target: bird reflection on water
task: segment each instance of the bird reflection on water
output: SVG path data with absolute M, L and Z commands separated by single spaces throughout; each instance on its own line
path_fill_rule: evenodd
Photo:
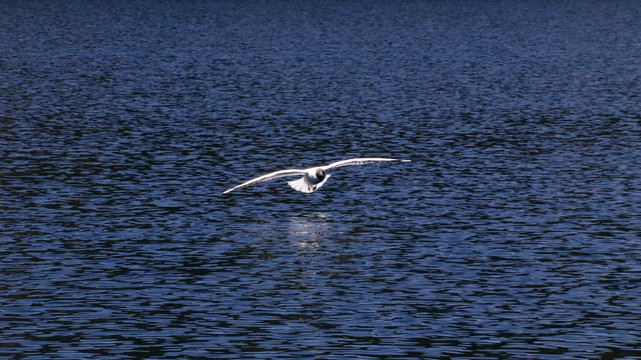
M 319 248 L 322 240 L 326 237 L 327 232 L 330 227 L 330 220 L 327 213 L 311 213 L 298 216 L 294 216 L 290 218 L 288 226 L 288 233 L 290 237 L 292 237 L 293 244 L 302 249 L 310 250 Z

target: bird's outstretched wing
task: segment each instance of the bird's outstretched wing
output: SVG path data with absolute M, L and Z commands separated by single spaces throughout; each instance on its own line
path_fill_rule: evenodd
M 355 165 L 370 164 L 368 163 L 381 162 L 396 161 L 407 162 L 411 162 L 411 160 L 405 160 L 390 158 L 379 158 L 374 157 L 370 158 L 354 158 L 340 161 L 332 163 L 328 165 L 321 167 L 326 171 L 330 169 L 344 166 Z
M 273 179 L 288 176 L 304 175 L 307 173 L 305 170 L 291 169 L 286 170 L 282 170 L 273 172 L 253 179 L 227 190 L 222 193 L 225 194 L 230 192 L 241 187 L 252 185 L 257 183 Z

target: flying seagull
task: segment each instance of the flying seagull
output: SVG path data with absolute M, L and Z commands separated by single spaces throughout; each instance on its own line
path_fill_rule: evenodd
M 377 162 L 399 161 L 404 162 L 410 162 L 410 160 L 404 160 L 389 158 L 379 158 L 373 157 L 371 158 L 356 158 L 335 162 L 325 166 L 314 167 L 303 170 L 295 169 L 291 169 L 276 171 L 250 180 L 223 192 L 225 194 L 242 187 L 252 185 L 261 182 L 282 177 L 291 176 L 298 176 L 303 175 L 303 177 L 297 180 L 289 181 L 288 184 L 296 190 L 306 193 L 311 193 L 318 189 L 328 180 L 331 175 L 326 173 L 330 169 L 351 165 L 359 165 Z

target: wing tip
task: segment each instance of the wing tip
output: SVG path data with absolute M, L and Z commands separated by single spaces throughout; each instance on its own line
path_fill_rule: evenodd
M 222 194 L 226 194 L 232 192 L 232 191 L 237 189 L 238 187 L 239 186 L 235 187 L 229 189 L 222 192 Z

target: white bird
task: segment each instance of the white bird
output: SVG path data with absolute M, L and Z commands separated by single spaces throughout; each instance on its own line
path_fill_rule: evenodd
M 319 167 L 314 167 L 303 170 L 295 169 L 291 169 L 276 171 L 250 180 L 223 192 L 225 194 L 241 187 L 252 185 L 261 182 L 277 178 L 288 176 L 297 176 L 304 175 L 300 179 L 288 182 L 289 185 L 296 190 L 306 193 L 311 193 L 318 189 L 328 180 L 331 175 L 326 173 L 330 169 L 351 165 L 359 165 L 377 162 L 395 161 L 408 162 L 412 160 L 402 160 L 390 158 L 353 158 L 332 163 L 328 165 Z

